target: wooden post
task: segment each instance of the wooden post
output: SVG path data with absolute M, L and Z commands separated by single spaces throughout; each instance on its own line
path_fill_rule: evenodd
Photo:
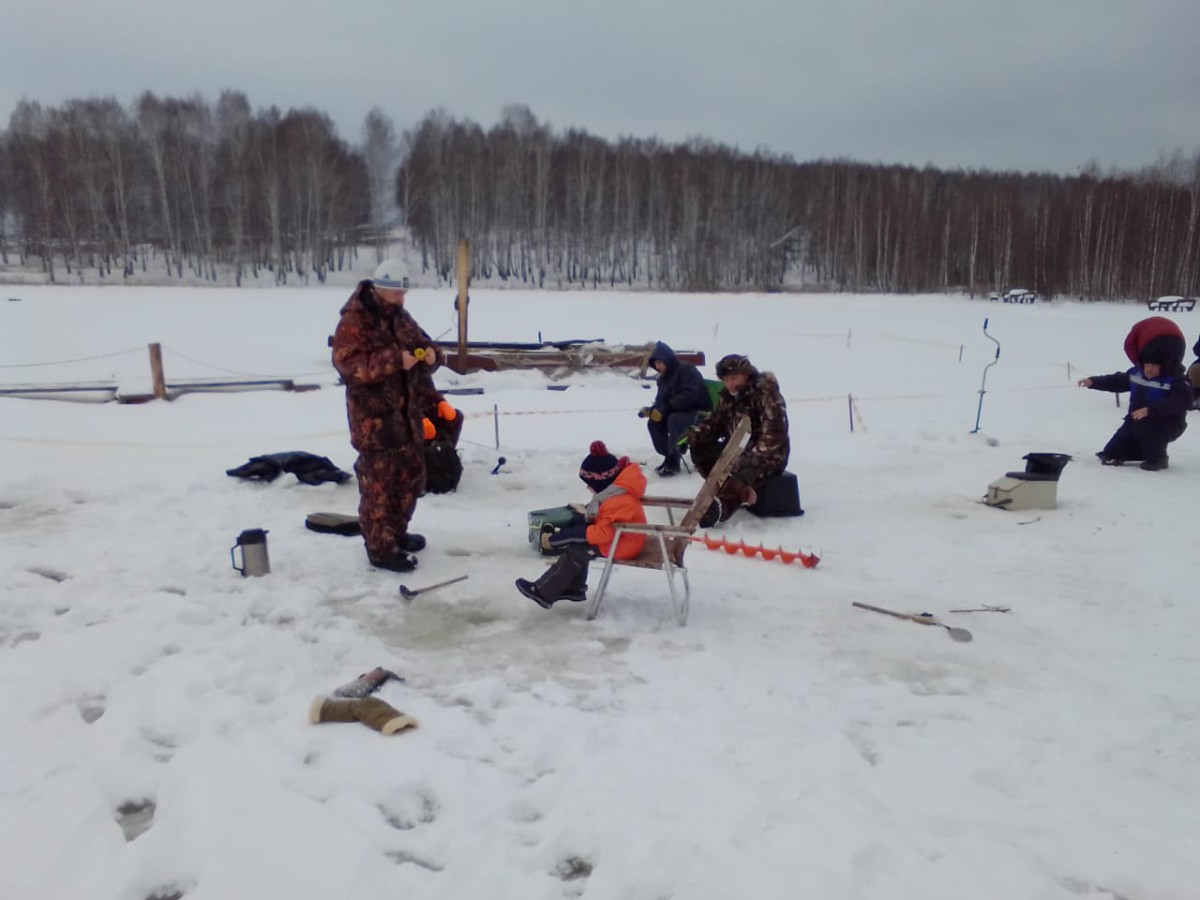
M 458 247 L 458 295 L 457 300 L 458 322 L 458 369 L 459 373 L 465 373 L 467 368 L 468 344 L 468 310 L 469 254 L 469 246 L 466 239 L 460 239 Z
M 641 364 L 638 379 L 641 380 L 645 378 L 650 364 L 650 360 L 655 346 L 655 342 L 647 342 L 644 355 Z
M 167 399 L 167 392 L 164 374 L 161 350 L 161 345 L 157 343 L 152 343 L 148 345 L 154 395 L 156 399 Z

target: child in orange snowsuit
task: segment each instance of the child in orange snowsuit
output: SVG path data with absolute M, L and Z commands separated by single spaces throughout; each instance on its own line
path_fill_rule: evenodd
M 551 534 L 541 536 L 548 549 L 565 549 L 565 553 L 535 582 L 520 578 L 516 580 L 517 590 L 546 610 L 560 600 L 580 602 L 586 599 L 588 563 L 595 557 L 609 555 L 618 523 L 646 523 L 646 518 L 642 502 L 647 481 L 639 466 L 624 457 L 618 458 L 610 453 L 602 441 L 594 441 L 579 470 L 579 476 L 594 494 L 583 514 L 578 514 L 572 523 Z M 641 552 L 645 539 L 643 534 L 624 533 L 617 541 L 615 559 L 631 559 Z

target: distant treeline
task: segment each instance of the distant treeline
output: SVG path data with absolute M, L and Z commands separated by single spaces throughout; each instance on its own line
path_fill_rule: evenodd
M 245 95 L 225 91 L 214 106 L 198 96 L 181 99 L 142 94 L 128 111 L 113 99 L 72 100 L 55 109 L 23 100 L 12 113 L 7 131 L 0 134 L 0 252 L 6 265 L 13 246 L 24 262 L 37 259 L 51 280 L 62 280 L 64 273 L 87 269 L 118 278 L 146 269 L 152 258 L 174 276 L 191 275 L 215 280 L 218 267 L 232 267 L 239 284 L 244 274 L 269 270 L 281 284 L 292 275 L 322 279 L 329 269 L 344 265 L 355 248 L 372 238 L 372 174 L 369 170 L 372 118 L 380 140 L 396 144 L 390 123 L 375 111 L 368 119 L 364 148 L 355 151 L 337 136 L 330 118 L 312 109 L 281 111 L 272 108 L 252 113 Z M 397 159 L 394 149 L 385 158 L 384 193 L 393 190 Z
M 53 109 L 23 100 L 0 135 L 0 253 L 37 261 L 52 279 L 58 267 L 121 278 L 161 256 L 172 274 L 214 278 L 225 265 L 239 273 L 270 271 L 281 283 L 293 275 L 318 277 L 348 264 L 357 247 L 384 242 L 395 202 L 428 269 L 451 279 L 460 237 L 471 241 L 474 275 L 533 285 L 635 286 L 664 290 L 779 289 L 801 284 L 828 290 L 900 292 L 1022 288 L 1088 298 L 1139 298 L 1200 292 L 1200 154 L 1166 160 L 1137 173 L 1103 175 L 1094 168 L 1076 177 L 870 165 L 837 160 L 802 163 L 761 150 L 750 154 L 702 140 L 669 146 L 653 138 L 608 141 L 574 129 L 559 134 L 522 106 L 507 107 L 491 130 L 433 111 L 398 141 L 390 119 L 373 109 L 356 148 L 339 138 L 328 116 L 312 109 L 252 111 L 244 95 L 225 91 L 214 106 L 199 96 L 177 99 L 144 94 L 127 110 L 112 99 L 73 100 Z
M 428 115 L 409 137 L 408 156 L 400 177 L 400 197 L 413 235 L 438 273 L 450 274 L 458 236 L 471 238 L 476 269 L 523 282 L 651 286 L 663 289 L 777 289 L 801 279 L 819 288 L 855 291 L 910 292 L 961 289 L 983 292 L 1020 286 L 1049 296 L 1064 294 L 1088 298 L 1146 298 L 1162 294 L 1195 294 L 1200 284 L 1200 156 L 1173 159 L 1138 174 L 1104 177 L 1094 172 L 1076 177 L 957 171 L 832 161 L 801 163 L 762 151 L 749 154 L 703 141 L 668 146 L 650 138 L 609 142 L 574 129 L 558 136 L 523 107 L 511 107 L 490 131 L 436 112 Z

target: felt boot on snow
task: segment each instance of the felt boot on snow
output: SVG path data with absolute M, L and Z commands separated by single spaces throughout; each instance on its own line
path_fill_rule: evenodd
M 403 730 L 417 727 L 417 720 L 401 712 L 379 698 L 371 697 L 355 699 L 320 696 L 314 699 L 310 707 L 309 720 L 314 724 L 333 722 L 359 722 L 385 735 L 391 735 Z

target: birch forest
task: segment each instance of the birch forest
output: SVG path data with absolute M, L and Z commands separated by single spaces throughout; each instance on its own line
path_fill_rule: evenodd
M 828 159 L 799 162 L 763 148 L 750 152 L 700 139 L 670 145 L 650 136 L 605 139 L 577 129 L 557 130 L 522 105 L 507 106 L 490 129 L 436 109 L 401 134 L 380 110 L 372 110 L 354 144 L 340 137 L 328 116 L 316 110 L 252 109 L 244 94 L 228 90 L 213 105 L 202 97 L 172 98 L 143 93 L 128 109 L 112 99 L 73 100 L 53 108 L 22 100 L 0 136 L 0 264 L 37 266 L 55 281 L 85 270 L 117 282 L 154 263 L 175 277 L 270 276 L 279 284 L 316 278 L 351 265 L 366 250 L 377 259 L 397 235 L 410 242 L 428 277 L 452 281 L 459 239 L 470 241 L 473 276 L 526 286 L 707 291 L 994 292 L 1018 286 L 1049 296 L 1135 300 L 1200 293 L 1200 153 L 1177 153 L 1135 172 L 1104 172 L 1093 163 L 1073 175 L 940 169 Z

